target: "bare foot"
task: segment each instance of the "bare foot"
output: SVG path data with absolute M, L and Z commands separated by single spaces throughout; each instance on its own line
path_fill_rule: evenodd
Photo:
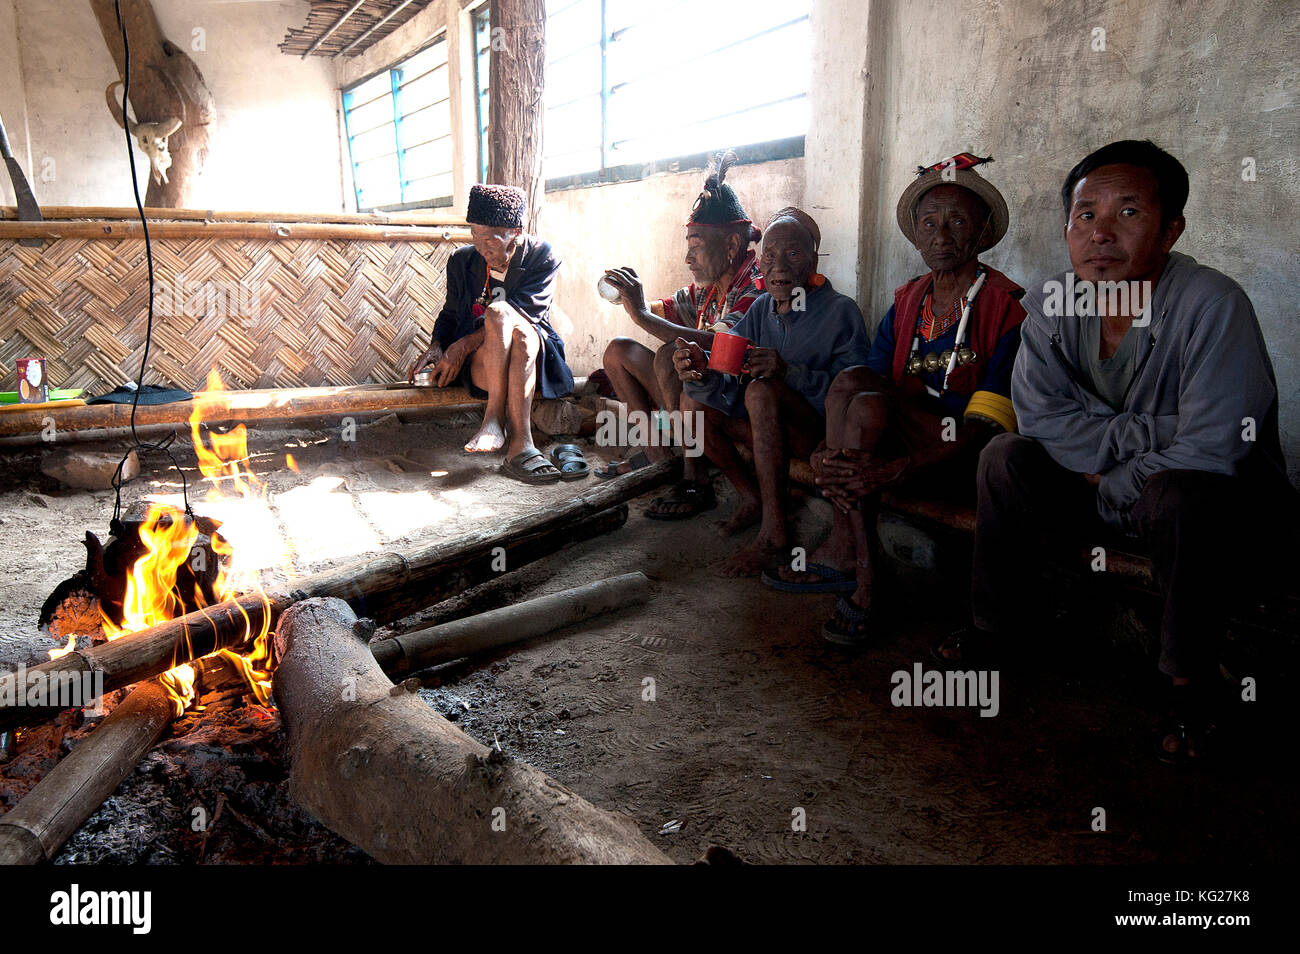
M 757 497 L 741 499 L 731 517 L 726 520 L 714 522 L 714 526 L 723 536 L 732 536 L 758 523 L 762 515 L 761 500 Z
M 465 451 L 471 453 L 491 453 L 499 450 L 505 445 L 505 436 L 503 427 L 498 421 L 485 419 L 480 429 L 464 447 Z
M 729 577 L 752 577 L 757 576 L 783 554 L 786 548 L 782 546 L 769 546 L 757 540 L 742 548 L 722 563 L 715 565 L 714 570 L 718 575 Z

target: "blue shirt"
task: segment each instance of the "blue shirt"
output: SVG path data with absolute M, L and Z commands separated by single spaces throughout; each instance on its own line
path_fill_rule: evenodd
M 788 365 L 784 383 L 802 396 L 824 417 L 827 392 L 834 377 L 846 368 L 864 364 L 869 354 L 869 339 L 861 311 L 852 299 L 833 290 L 829 282 L 807 293 L 802 311 L 793 310 L 783 315 L 776 313 L 774 300 L 766 293 L 757 298 L 743 317 L 731 328 L 731 333 L 745 337 L 756 347 L 775 349 Z M 684 392 L 693 399 L 737 417 L 744 417 L 744 390 L 749 382 L 739 377 L 706 369 L 702 381 L 684 383 Z

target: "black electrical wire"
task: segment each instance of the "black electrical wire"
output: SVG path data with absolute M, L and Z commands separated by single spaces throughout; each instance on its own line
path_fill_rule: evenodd
M 121 521 L 122 495 L 122 471 L 132 451 L 150 452 L 157 451 L 165 453 L 180 476 L 185 513 L 194 520 L 194 514 L 189 501 L 187 478 L 169 449 L 177 436 L 175 430 L 160 441 L 150 443 L 141 441 L 136 429 L 136 415 L 151 343 L 154 314 L 154 265 L 147 221 L 140 195 L 133 148 L 132 135 L 127 115 L 131 71 L 129 44 L 126 27 L 121 15 L 120 0 L 114 0 L 114 8 L 122 39 L 124 51 L 124 78 L 122 100 L 122 117 L 126 140 L 134 197 L 144 237 L 148 275 L 148 307 L 145 344 L 132 402 L 130 425 L 133 446 L 125 452 L 114 473 L 112 483 L 115 493 L 114 511 L 110 524 L 110 533 L 119 537 L 124 529 Z

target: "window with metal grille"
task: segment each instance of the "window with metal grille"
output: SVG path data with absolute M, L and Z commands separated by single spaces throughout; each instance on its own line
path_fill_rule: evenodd
M 743 161 L 802 155 L 807 124 L 811 42 L 809 19 L 811 0 L 665 0 L 650 5 L 642 0 L 550 0 L 547 4 L 544 170 L 550 188 L 639 177 L 726 146 L 736 147 Z
M 491 36 L 489 18 L 489 6 L 485 5 L 473 13 L 475 54 L 476 108 L 478 139 L 478 182 L 487 182 L 489 101 L 490 61 Z
M 446 39 L 440 39 L 393 67 L 343 91 L 343 107 L 358 210 L 451 206 L 453 191 L 453 156 L 448 75 L 449 68 Z

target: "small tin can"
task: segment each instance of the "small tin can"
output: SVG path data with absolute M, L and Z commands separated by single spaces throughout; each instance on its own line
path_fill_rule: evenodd
M 44 403 L 50 399 L 44 358 L 21 358 L 16 360 L 19 398 L 21 403 L 35 404 Z
M 415 375 L 414 382 L 419 387 L 434 387 L 434 369 L 431 367 L 422 370 Z
M 597 291 L 600 296 L 611 303 L 616 303 L 620 301 L 621 295 L 620 290 L 611 283 L 603 275 L 598 279 L 597 286 Z

